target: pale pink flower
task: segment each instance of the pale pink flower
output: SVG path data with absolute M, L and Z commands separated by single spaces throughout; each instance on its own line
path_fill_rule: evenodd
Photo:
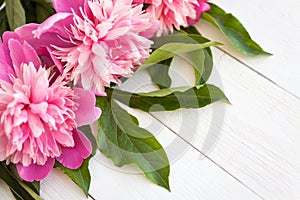
M 174 31 L 174 28 L 178 30 L 180 29 L 180 26 L 187 27 L 194 24 L 199 21 L 202 12 L 208 11 L 210 8 L 209 4 L 206 3 L 207 0 L 143 0 L 145 1 L 139 0 L 133 1 L 138 4 L 143 3 L 149 4 L 148 9 L 147 7 L 147 12 L 151 13 L 154 18 L 160 21 L 160 29 L 157 33 L 157 36 L 164 35 Z
M 90 123 L 96 120 L 100 114 L 100 110 L 95 107 L 95 96 L 87 90 L 68 87 L 66 82 L 63 76 L 53 76 L 51 68 L 46 69 L 35 51 L 26 41 L 22 41 L 14 32 L 7 32 L 3 34 L 3 43 L 0 39 L 0 151 L 0 161 L 4 161 L 16 164 L 20 176 L 27 181 L 40 180 L 46 177 L 54 166 L 55 159 L 62 163 L 66 167 L 75 169 L 81 166 L 83 160 L 91 155 L 91 143 L 82 132 L 76 129 L 79 126 Z
M 149 55 L 152 42 L 149 38 L 153 36 L 158 27 L 158 21 L 152 19 L 151 13 L 145 13 L 142 9 L 143 5 L 132 5 L 132 0 L 79 0 L 75 1 L 53 0 L 53 5 L 58 13 L 51 17 L 42 24 L 34 31 L 35 37 L 41 38 L 50 37 L 52 32 L 59 36 L 64 44 L 52 44 L 52 54 L 61 60 L 65 65 L 65 72 L 69 72 L 70 78 L 74 84 L 93 91 L 98 95 L 105 95 L 105 87 L 109 87 L 113 83 L 120 84 L 120 77 L 127 77 L 131 75 L 134 69 L 140 65 Z M 71 24 L 68 22 L 72 19 Z

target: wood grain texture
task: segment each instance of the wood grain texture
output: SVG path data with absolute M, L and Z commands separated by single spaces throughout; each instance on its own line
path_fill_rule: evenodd
M 215 49 L 214 51 L 215 59 L 215 69 L 211 81 L 220 83 L 220 77 L 225 93 L 233 105 L 226 105 L 224 115 L 222 116 L 223 109 L 220 103 L 201 110 L 186 110 L 173 112 L 166 116 L 159 113 L 155 114 L 162 122 L 184 138 L 189 137 L 188 132 L 195 132 L 199 135 L 196 140 L 192 141 L 194 146 L 199 150 L 205 153 L 217 163 L 265 199 L 300 199 L 300 157 L 299 159 L 300 151 L 299 145 L 300 139 L 299 131 L 300 127 L 300 101 L 295 97 L 286 92 L 275 85 L 220 51 Z M 194 124 L 197 119 L 197 128 L 187 124 Z M 215 109 L 221 115 L 214 115 Z M 198 118 L 190 117 L 198 114 Z M 206 148 L 209 144 L 210 149 Z M 182 122 L 184 118 L 186 122 Z
M 222 0 L 212 0 L 211 2 L 215 3 L 222 8 L 236 16 L 243 24 L 247 29 L 252 37 L 256 41 L 267 51 L 275 55 L 268 57 L 256 57 L 254 58 L 243 56 L 232 47 L 222 34 L 213 27 L 203 21 L 197 24 L 197 26 L 201 33 L 207 37 L 224 43 L 226 45 L 219 47 L 229 54 L 240 60 L 250 67 L 263 75 L 296 96 L 300 98 L 300 67 L 299 69 L 300 57 L 298 56 L 300 49 L 300 28 L 299 17 L 300 1 L 288 0 L 283 2 L 279 1 L 267 0 L 262 1 L 258 0 L 247 1 L 235 0 L 226 1 Z
M 49 176 L 41 182 L 41 197 L 46 200 L 54 200 L 52 199 L 59 200 L 69 199 L 76 200 L 80 200 L 87 199 L 84 194 L 82 190 L 68 177 L 62 173 L 59 169 L 53 169 Z
M 157 186 L 149 181 L 133 166 L 127 166 L 120 168 L 114 167 L 110 160 L 105 157 L 99 152 L 92 162 L 90 167 L 92 176 L 92 183 L 90 193 L 95 199 L 184 199 L 190 199 L 194 200 L 201 199 L 237 199 L 242 195 L 244 199 L 261 199 L 257 195 L 249 190 L 209 160 L 202 158 L 200 153 L 188 145 L 180 139 L 178 142 L 172 143 L 179 138 L 164 126 L 147 114 L 141 112 L 130 110 L 139 119 L 143 119 L 140 125 L 152 131 L 165 148 L 169 157 L 171 164 L 170 184 L 171 188 L 171 192 Z M 176 154 L 176 147 L 178 155 Z
M 0 181 L 0 199 L 14 199 L 14 198 L 8 186 L 1 180 Z
M 184 199 L 186 198 L 194 200 L 203 199 L 238 199 L 241 195 L 243 199 L 256 200 L 262 199 L 233 178 L 209 160 L 203 158 L 199 152 L 186 143 L 148 114 L 135 110 L 129 109 L 130 112 L 136 116 L 140 121 L 141 126 L 155 134 L 158 139 L 166 149 L 171 162 L 171 173 L 170 177 L 171 193 L 166 190 L 155 185 L 149 181 L 133 166 L 127 166 L 120 168 L 114 166 L 109 159 L 108 159 L 99 152 L 91 161 L 90 167 L 92 179 L 90 194 L 93 199 L 173 199 Z M 80 189 L 58 170 L 54 170 L 43 182 L 42 187 L 42 197 L 45 199 L 86 199 Z M 174 145 L 172 141 L 177 141 Z
M 223 172 L 223 171 L 207 160 L 200 159 L 200 154 L 192 148 L 186 152 L 183 157 L 176 162 L 172 164 L 170 180 L 171 184 L 171 193 L 151 183 L 140 174 L 132 174 L 134 169 L 131 169 L 131 173 L 121 172 L 122 169 L 113 169 L 112 165 L 107 166 L 108 161 L 100 153 L 96 157 L 96 162 L 92 162 L 90 167 L 93 175 L 93 179 L 91 191 L 91 195 L 96 199 L 147 199 L 151 200 L 160 199 L 189 199 L 193 200 L 204 199 L 221 199 L 225 200 L 239 199 L 240 196 L 244 199 L 254 200 L 261 199 L 241 185 L 231 177 Z M 106 166 L 101 163 L 105 162 Z

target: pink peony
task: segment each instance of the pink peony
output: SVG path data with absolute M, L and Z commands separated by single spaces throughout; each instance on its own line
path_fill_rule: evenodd
M 75 1 L 53 0 L 53 4 L 55 9 L 58 13 L 49 18 L 34 31 L 35 37 L 43 39 L 59 35 L 60 44 L 51 44 L 51 52 L 65 64 L 65 72 L 69 73 L 69 77 L 74 83 L 74 84 L 93 91 L 98 95 L 105 95 L 105 87 L 109 87 L 111 83 L 120 84 L 119 78 L 124 76 L 127 77 L 131 75 L 133 70 L 140 65 L 149 55 L 152 41 L 148 39 L 154 35 L 158 27 L 158 21 L 152 19 L 151 15 L 142 11 L 143 5 L 132 5 L 132 0 L 79 0 Z
M 46 64 L 41 61 L 33 47 L 29 45 L 26 41 L 21 40 L 18 35 L 12 32 L 5 32 L 3 35 L 3 43 L 0 39 L 0 151 L 0 161 L 4 161 L 16 164 L 19 175 L 26 181 L 40 180 L 46 177 L 54 166 L 55 159 L 63 164 L 66 168 L 76 169 L 81 166 L 83 160 L 90 156 L 91 152 L 91 143 L 82 132 L 75 128 L 95 121 L 100 116 L 100 110 L 95 107 L 95 96 L 89 91 L 82 89 L 68 87 L 66 82 L 63 76 L 52 75 L 53 68 L 45 68 Z
M 186 27 L 194 24 L 199 21 L 202 12 L 208 11 L 210 8 L 209 4 L 206 3 L 207 0 L 143 0 L 145 1 L 139 0 L 134 0 L 136 4 L 145 3 L 151 5 L 147 8 L 147 12 L 151 13 L 154 18 L 160 21 L 160 29 L 157 33 L 158 36 L 167 34 L 174 31 L 174 26 L 178 31 L 180 28 L 180 26 Z
M 196 11 L 196 17 L 194 18 L 188 17 L 188 25 L 193 25 L 198 22 L 200 18 L 202 13 L 207 11 L 210 10 L 210 6 L 207 2 L 207 0 L 196 0 L 198 1 L 198 5 L 195 4 L 194 7 Z

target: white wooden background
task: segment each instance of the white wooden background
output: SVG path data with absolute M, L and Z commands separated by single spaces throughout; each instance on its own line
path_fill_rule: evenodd
M 254 0 L 250 1 L 242 0 L 214 0 L 213 2 L 228 11 L 234 13 L 246 27 L 254 39 L 266 50 L 275 55 L 270 57 L 245 57 L 232 48 L 221 34 L 204 22 L 200 22 L 198 26 L 202 33 L 209 38 L 222 42 L 227 45 L 213 49 L 215 63 L 213 75 L 210 82 L 223 88 L 232 105 L 225 105 L 220 103 L 197 110 L 183 110 L 165 113 L 153 113 L 152 116 L 131 110 L 141 120 L 141 125 L 155 133 L 160 142 L 166 147 L 172 162 L 170 179 L 171 193 L 151 183 L 140 174 L 133 167 L 115 168 L 108 159 L 99 153 L 91 162 L 90 168 L 92 176 L 92 181 L 89 199 L 189 199 L 193 200 L 240 199 L 259 200 L 257 199 L 282 200 L 295 200 L 300 199 L 300 61 L 300 1 L 292 0 L 281 1 L 267 0 Z M 58 170 L 53 170 L 50 176 L 43 181 L 41 187 L 43 198 L 49 200 L 63 200 L 67 199 L 78 200 L 86 199 L 82 191 L 70 180 Z M 132 89 L 142 90 L 149 87 L 145 81 L 147 77 L 142 79 L 137 77 L 136 82 L 127 84 L 123 87 Z M 0 193 L 1 199 L 13 199 L 7 187 L 0 181 Z M 182 77 L 186 77 L 187 83 L 191 83 L 191 69 L 184 74 L 180 72 Z M 172 75 L 176 78 L 179 65 L 175 66 Z M 181 155 L 174 155 L 177 145 Z M 175 146 L 172 142 L 177 139 L 179 141 Z M 195 133 L 195 137 L 191 139 L 191 133 Z M 146 75 L 140 72 L 141 77 Z M 183 84 L 178 81 L 177 85 Z M 180 140 L 176 134 L 180 135 Z

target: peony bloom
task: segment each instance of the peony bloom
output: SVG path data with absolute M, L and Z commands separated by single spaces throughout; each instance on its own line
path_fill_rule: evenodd
M 207 11 L 210 10 L 210 6 L 207 2 L 207 0 L 196 0 L 198 1 L 198 5 L 194 4 L 194 7 L 196 11 L 196 16 L 195 18 L 189 17 L 188 17 L 187 21 L 188 19 L 188 26 L 193 25 L 198 22 L 200 18 L 202 13 Z
M 0 151 L 0 161 L 4 161 L 16 164 L 20 177 L 27 181 L 40 180 L 46 177 L 53 167 L 56 160 L 63 164 L 66 168 L 76 169 L 81 166 L 83 160 L 90 156 L 91 152 L 91 144 L 84 134 L 77 129 L 76 127 L 91 123 L 97 119 L 100 114 L 100 110 L 95 107 L 95 96 L 87 90 L 68 87 L 66 82 L 63 76 L 52 75 L 53 68 L 45 68 L 46 64 L 41 61 L 33 47 L 29 45 L 26 41 L 21 40 L 16 33 L 6 31 L 3 35 L 3 43 L 0 39 Z
M 138 4 L 143 3 L 143 2 L 150 5 L 147 9 L 147 12 L 151 13 L 154 18 L 160 21 L 160 29 L 157 33 L 158 36 L 167 34 L 174 31 L 174 26 L 178 31 L 180 28 L 180 26 L 186 27 L 194 24 L 199 21 L 202 12 L 208 11 L 210 8 L 209 4 L 206 3 L 207 0 L 143 0 L 145 1 L 139 0 L 133 1 Z
M 158 21 L 152 19 L 151 13 L 145 13 L 142 9 L 143 5 L 132 5 L 132 0 L 79 0 L 75 1 L 53 0 L 53 4 L 57 13 L 48 19 L 35 30 L 33 30 L 35 37 L 43 39 L 59 35 L 60 40 L 60 44 L 48 44 L 51 49 L 51 53 L 65 64 L 65 72 L 69 73 L 69 78 L 73 81 L 75 85 L 91 90 L 98 95 L 105 95 L 105 87 L 109 87 L 113 83 L 120 84 L 119 77 L 129 77 L 135 68 L 139 66 L 149 55 L 151 46 L 153 42 L 149 40 L 155 33 L 158 27 Z

